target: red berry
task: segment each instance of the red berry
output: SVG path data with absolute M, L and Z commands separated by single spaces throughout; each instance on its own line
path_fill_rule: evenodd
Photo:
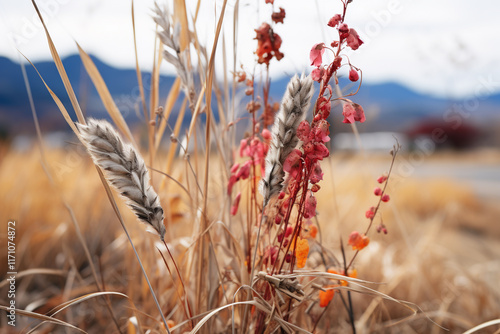
M 283 239 L 284 235 L 283 231 L 282 233 L 278 234 L 277 238 L 278 242 L 281 242 Z
M 377 182 L 381 184 L 387 180 L 387 176 L 385 175 L 380 176 L 377 180 Z
M 382 192 L 381 188 L 377 187 L 374 189 L 374 193 L 376 196 L 380 196 L 382 193 Z
M 389 195 L 385 194 L 381 197 L 381 200 L 384 202 L 388 202 L 390 199 Z
M 375 216 L 375 207 L 372 207 L 368 210 L 367 210 L 365 214 L 366 218 L 371 219 Z
M 355 69 L 354 68 L 350 68 L 352 69 L 349 72 L 349 80 L 354 82 L 358 81 L 359 77 L 359 75 Z

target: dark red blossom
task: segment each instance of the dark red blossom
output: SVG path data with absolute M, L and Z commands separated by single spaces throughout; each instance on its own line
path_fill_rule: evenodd
M 264 265 L 267 265 L 269 262 L 272 266 L 274 264 L 278 256 L 278 247 L 276 246 L 268 246 L 265 251 L 263 261 Z
M 337 26 L 340 22 L 342 18 L 340 14 L 335 14 L 329 21 L 327 25 L 331 27 L 333 27 Z
M 376 229 L 376 230 L 378 233 L 383 232 L 385 234 L 389 233 L 388 232 L 386 226 L 382 223 L 378 225 Z
M 309 142 L 310 125 L 308 121 L 307 120 L 303 120 L 299 125 L 296 132 L 298 138 L 305 143 Z
M 231 208 L 231 215 L 235 216 L 238 210 L 239 204 L 241 197 L 241 192 L 239 192 L 236 197 Z
M 314 193 L 320 190 L 320 186 L 317 184 L 313 184 L 312 188 L 311 186 L 311 191 Z
M 366 218 L 370 219 L 374 218 L 376 210 L 376 208 L 372 206 L 369 210 L 367 210 L 365 214 Z
M 319 67 L 312 70 L 311 74 L 311 78 L 315 81 L 319 82 L 322 80 L 325 71 L 323 67 Z
M 322 143 L 317 143 L 315 144 L 311 142 L 309 142 L 303 146 L 307 158 L 313 161 L 316 160 L 321 160 L 329 156 L 329 152 L 325 145 Z
M 357 50 L 363 43 L 363 42 L 359 37 L 358 32 L 357 34 L 356 30 L 351 28 L 348 32 L 348 36 L 346 36 L 346 42 L 349 47 L 353 50 Z
M 302 153 L 299 149 L 294 149 L 287 157 L 283 165 L 283 169 L 284 171 L 289 173 L 291 177 L 293 177 L 294 178 L 298 176 L 302 167 Z
M 272 20 L 276 23 L 283 23 L 284 17 L 285 19 L 286 14 L 284 9 L 280 7 L 279 10 L 279 12 L 273 12 L 271 16 Z
M 380 176 L 377 180 L 377 182 L 381 184 L 385 182 L 387 179 L 388 178 L 386 174 L 384 174 Z
M 258 42 L 256 53 L 258 57 L 258 63 L 262 64 L 263 63 L 269 65 L 270 60 L 275 56 L 278 61 L 284 57 L 284 54 L 279 51 L 282 43 L 281 37 L 278 34 L 274 33 L 271 27 L 268 23 L 263 23 L 258 29 L 254 29 L 257 34 L 256 38 Z
M 316 43 L 312 48 L 310 52 L 310 57 L 311 65 L 318 67 L 322 65 L 322 55 L 324 54 L 325 50 L 325 44 L 323 43 Z
M 318 183 L 319 181 L 323 180 L 323 173 L 321 168 L 319 162 L 316 162 L 313 166 L 310 178 L 310 182 L 314 184 Z
M 236 72 L 235 75 L 237 79 L 238 84 L 239 83 L 242 82 L 246 80 L 246 73 L 243 71 L 238 71 L 240 72 Z
M 237 178 L 234 174 L 230 176 L 228 183 L 227 191 L 228 195 L 230 195 L 232 191 L 232 189 L 234 185 L 238 179 Z
M 250 170 L 252 163 L 252 161 L 246 161 L 244 165 L 240 168 L 236 174 L 236 178 L 239 180 L 240 179 L 246 179 L 248 178 L 250 174 Z
M 343 24 L 340 24 L 338 29 L 339 31 L 341 40 L 342 40 L 348 37 L 349 33 L 349 28 L 347 24 L 345 23 L 341 23 Z
M 334 71 L 338 69 L 339 68 L 340 68 L 342 62 L 342 58 L 339 56 L 338 56 L 334 59 L 333 63 L 333 67 Z
M 326 119 L 330 114 L 331 108 L 331 104 L 330 100 L 323 96 L 319 98 L 317 103 L 318 105 L 318 111 L 321 115 L 321 118 Z
M 349 72 L 349 80 L 355 82 L 359 79 L 359 75 L 355 69 L 353 68 L 351 68 Z
M 261 104 L 257 101 L 250 101 L 246 106 L 246 110 L 250 113 L 252 113 L 260 109 L 261 108 Z
M 272 136 L 271 132 L 267 129 L 263 129 L 261 134 L 264 140 L 266 141 L 270 141 L 272 137 Z
M 318 122 L 314 129 L 315 142 L 316 141 L 325 143 L 330 141 L 329 133 L 329 128 L 330 124 L 327 121 L 323 119 Z
M 304 215 L 303 215 L 306 219 L 314 217 L 316 214 L 316 209 L 317 201 L 312 192 L 309 190 L 306 195 L 304 207 Z
M 356 121 L 363 122 L 367 119 L 365 117 L 363 108 L 358 104 L 352 102 L 348 102 L 344 104 L 343 109 L 343 114 L 344 118 L 343 123 L 353 123 Z
M 241 157 L 245 156 L 247 151 L 248 139 L 242 139 L 240 142 L 240 148 L 239 152 L 240 156 Z
M 237 173 L 235 172 L 239 169 L 240 165 L 239 163 L 234 163 L 230 170 L 231 174 Z

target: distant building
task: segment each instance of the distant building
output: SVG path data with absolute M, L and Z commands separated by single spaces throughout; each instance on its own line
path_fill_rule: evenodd
M 361 149 L 361 146 L 364 150 L 371 151 L 389 152 L 397 142 L 402 146 L 402 150 L 408 150 L 411 144 L 408 138 L 405 134 L 392 132 L 370 132 L 366 133 L 359 133 L 359 140 L 354 133 L 339 133 L 334 136 L 332 140 L 332 145 L 335 150 L 353 151 L 357 151 Z

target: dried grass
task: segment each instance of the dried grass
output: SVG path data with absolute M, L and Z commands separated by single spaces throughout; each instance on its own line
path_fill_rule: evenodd
M 317 193 L 319 236 L 311 245 L 306 271 L 248 274 L 262 267 L 263 252 L 256 226 L 263 206 L 282 189 L 284 159 L 297 144 L 296 129 L 303 117 L 312 96 L 312 81 L 308 78 L 292 78 L 273 129 L 274 134 L 263 183 L 264 202 L 257 194 L 258 171 L 241 188 L 244 192 L 239 215 L 230 217 L 226 186 L 232 159 L 234 129 L 223 120 L 234 121 L 236 104 L 234 79 L 232 97 L 226 79 L 223 89 L 219 89 L 214 70 L 219 37 L 224 39 L 222 32 L 226 0 L 218 17 L 212 49 L 208 53 L 197 39 L 196 23 L 198 12 L 189 21 L 184 0 L 175 0 L 174 15 L 156 5 L 154 13 L 166 60 L 175 66 L 179 79 L 171 90 L 163 112 L 158 111 L 159 125 L 153 119 L 158 106 L 159 87 L 153 80 L 149 107 L 143 93 L 141 98 L 146 120 L 150 164 L 166 161 L 160 172 L 168 175 L 157 192 L 163 197 L 163 212 L 143 159 L 131 145 L 125 144 L 110 123 L 84 119 L 49 32 L 45 29 L 51 51 L 80 123 L 77 129 L 57 96 L 46 86 L 67 121 L 94 159 L 140 219 L 154 228 L 165 242 L 157 243 L 136 224 L 128 224 L 133 219 L 129 210 L 121 211 L 100 171 L 97 179 L 81 151 L 48 152 L 46 161 L 62 161 L 66 172 L 57 174 L 58 194 L 74 208 L 69 217 L 53 197 L 43 195 L 48 184 L 32 151 L 26 155 L 8 151 L 0 166 L 0 199 L 9 211 L 0 210 L 0 218 L 5 222 L 10 214 L 19 221 L 19 292 L 20 324 L 34 329 L 36 321 L 53 321 L 42 326 L 51 332 L 64 332 L 63 326 L 75 326 L 88 332 L 108 332 L 118 329 L 108 320 L 114 315 L 119 321 L 118 330 L 131 333 L 197 331 L 208 333 L 251 332 L 260 320 L 267 332 L 348 332 L 352 326 L 345 299 L 350 290 L 358 333 L 439 332 L 441 328 L 427 318 L 457 333 L 500 316 L 499 268 L 496 264 L 500 251 L 489 224 L 476 224 L 479 215 L 484 222 L 496 221 L 498 212 L 455 184 L 392 179 L 389 188 L 393 200 L 379 212 L 390 234 L 373 236 L 369 247 L 358 256 L 354 264 L 359 273 L 359 280 L 327 273 L 328 268 L 343 262 L 338 256 L 343 245 L 341 237 L 367 226 L 363 211 L 374 203 L 371 182 L 388 161 L 376 166 L 373 157 L 357 158 L 341 157 L 330 159 L 321 191 Z M 100 75 L 88 56 L 80 49 L 82 58 L 116 126 L 133 142 L 133 137 L 115 106 Z M 187 105 L 191 111 L 191 122 L 187 133 L 186 146 L 192 141 L 195 149 L 188 154 L 183 146 L 184 160 L 174 157 Z M 169 153 L 161 145 L 181 87 L 186 98 L 176 119 Z M 319 291 L 341 278 L 350 282 L 349 286 L 335 286 L 337 296 L 326 309 L 317 304 Z M 212 90 L 217 100 L 220 122 L 216 122 L 211 109 Z M 160 47 L 155 49 L 154 76 L 158 75 Z M 67 156 L 76 152 L 79 160 L 68 168 Z M 191 46 L 198 54 L 198 63 L 194 67 L 189 52 Z M 270 298 L 264 298 L 261 287 L 271 289 Z M 106 296 L 106 305 L 93 300 L 96 296 Z M 166 319 L 177 323 L 169 331 Z M 272 235 L 268 232 L 265 245 L 271 244 Z M 113 222 L 117 217 L 122 225 L 122 231 Z M 199 117 L 204 111 L 207 117 L 204 124 Z M 82 248 L 93 256 L 81 256 Z M 201 88 L 197 90 L 193 82 L 201 82 Z M 345 250 L 345 256 L 352 256 L 352 250 Z M 233 11 L 237 18 L 239 1 Z M 259 256 L 259 265 L 250 264 Z M 474 224 L 474 234 L 466 228 Z M 103 205 L 107 196 L 111 205 Z M 141 73 L 137 66 L 139 86 Z M 248 306 L 256 307 L 254 315 Z
M 456 221 L 465 215 L 493 222 L 499 214 L 494 207 L 462 195 L 467 191 L 461 186 L 449 183 L 409 179 L 402 180 L 390 189 L 394 202 L 382 211 L 384 222 L 390 231 L 387 236 L 375 236 L 366 251 L 359 255 L 356 264 L 360 279 L 384 283 L 372 287 L 395 298 L 410 301 L 420 306 L 433 319 L 453 333 L 460 333 L 479 324 L 499 317 L 500 292 L 496 283 L 500 276 L 500 270 L 496 264 L 500 251 L 497 240 L 500 229 L 494 224 L 476 226 L 474 219 L 469 218 L 457 226 Z M 0 165 L 0 200 L 9 210 L 0 212 L 0 219 L 7 220 L 7 213 L 19 219 L 19 271 L 34 268 L 51 268 L 66 271 L 65 278 L 40 274 L 21 278 L 19 288 L 19 307 L 38 304 L 32 311 L 43 312 L 65 300 L 64 281 L 72 298 L 92 291 L 89 267 L 65 212 L 61 210 L 57 198 L 42 195 L 48 186 L 35 152 L 21 154 L 9 151 Z M 126 294 L 137 305 L 141 305 L 141 323 L 149 323 L 146 314 L 156 314 L 137 265 L 128 260 L 132 254 L 116 223 L 112 209 L 105 203 L 106 195 L 102 193 L 100 182 L 81 151 L 49 151 L 47 158 L 54 168 L 82 156 L 64 176 L 60 183 L 62 194 L 74 208 L 90 251 L 100 264 L 99 273 L 106 285 L 106 289 Z M 341 217 L 339 219 L 332 203 L 332 193 L 325 186 L 323 195 L 318 197 L 323 247 L 334 250 L 339 247 L 339 235 L 347 235 L 354 226 L 365 226 L 360 209 L 372 203 L 371 186 L 350 172 L 354 169 L 363 175 L 372 174 L 362 160 L 339 156 L 331 161 L 335 172 L 335 192 L 345 194 L 337 197 Z M 391 328 L 380 327 L 407 316 L 411 313 L 394 303 L 363 295 L 354 294 L 355 313 L 361 319 L 357 329 L 375 333 L 432 332 L 436 326 L 420 315 Z M 172 280 L 151 249 L 151 242 L 155 237 L 136 224 L 127 224 L 156 290 L 164 291 L 159 299 L 174 307 L 177 303 Z M 72 324 L 91 332 L 100 332 L 113 329 L 101 303 L 89 301 L 70 308 L 71 312 L 58 318 L 65 321 L 71 313 Z M 182 259 L 188 250 L 185 226 L 190 226 L 190 218 L 181 207 L 173 207 L 172 213 L 178 217 L 173 224 L 169 244 L 175 257 Z M 348 319 L 340 300 L 334 300 L 316 331 L 322 334 L 327 326 L 342 331 L 349 331 Z M 433 216 L 419 214 L 425 210 L 427 195 L 413 192 L 416 185 L 431 189 L 439 188 L 441 192 L 429 194 L 433 196 L 449 198 L 452 206 L 436 208 Z M 131 316 L 122 299 L 112 299 L 113 309 L 119 318 Z M 221 261 L 230 265 L 233 256 L 217 246 L 216 251 Z M 322 269 L 319 254 L 314 251 L 309 260 L 310 265 Z M 126 221 L 133 221 L 133 215 L 124 210 Z M 27 324 L 29 317 L 19 316 L 21 323 Z M 494 333 L 494 327 L 483 329 L 484 333 Z M 89 319 L 93 319 L 92 325 L 84 325 Z M 329 184 L 333 181 L 328 177 L 324 182 Z M 173 317 L 182 317 L 178 310 Z M 404 198 L 412 198 L 411 203 Z

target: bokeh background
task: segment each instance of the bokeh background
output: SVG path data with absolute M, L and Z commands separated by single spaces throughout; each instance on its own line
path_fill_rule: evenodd
M 338 105 L 332 112 L 331 145 L 332 158 L 325 168 L 325 192 L 318 204 L 319 217 L 334 217 L 324 221 L 325 243 L 338 250 L 337 231 L 347 236 L 352 229 L 365 227 L 364 210 L 375 202 L 371 194 L 377 177 L 390 167 L 389 152 L 397 140 L 403 147 L 395 163 L 390 188 L 392 201 L 382 213 L 390 234 L 385 238 L 374 238 L 366 254 L 358 259 L 361 278 L 392 283 L 381 291 L 418 304 L 442 325 L 457 333 L 480 323 L 500 317 L 500 220 L 500 63 L 498 1 L 432 0 L 354 0 L 349 8 L 348 21 L 365 43 L 355 52 L 346 52 L 352 63 L 363 71 L 361 91 L 351 99 L 363 106 L 368 120 L 358 126 L 361 142 L 342 121 Z M 47 47 L 46 37 L 30 1 L 0 1 L 0 210 L 2 250 L 6 238 L 4 224 L 9 218 L 18 221 L 18 270 L 47 268 L 55 271 L 22 281 L 18 306 L 44 313 L 61 302 L 91 289 L 89 266 L 77 241 L 74 220 L 78 221 L 92 255 L 101 261 L 103 279 L 113 288 L 147 300 L 147 291 L 135 291 L 126 285 L 137 277 L 137 268 L 126 261 L 125 240 L 90 161 L 34 69 L 21 54 L 31 60 L 50 87 L 69 109 L 73 110 Z M 130 2 L 115 0 L 43 0 L 37 1 L 86 116 L 109 118 L 81 62 L 75 42 L 91 55 L 116 103 L 140 143 L 148 144 L 137 81 Z M 309 52 L 314 43 L 333 41 L 336 31 L 325 24 L 342 7 L 335 1 L 274 1 L 275 10 L 286 8 L 285 24 L 274 27 L 282 39 L 283 60 L 270 62 L 271 100 L 279 102 L 291 75 L 311 71 Z M 233 68 L 255 74 L 256 82 L 266 75 L 262 66 L 255 66 L 255 31 L 263 20 L 268 18 L 272 10 L 261 1 L 239 1 L 238 30 L 232 28 L 237 1 L 229 1 L 221 41 L 217 46 L 216 77 L 221 86 L 226 78 L 231 81 Z M 148 99 L 154 58 L 155 24 L 151 18 L 154 1 L 134 2 L 138 58 Z M 197 19 L 196 32 L 210 51 L 221 1 L 202 1 L 197 12 L 197 1 L 186 1 L 189 14 Z M 20 64 L 24 63 L 54 182 L 46 176 L 39 153 L 32 113 Z M 101 324 L 107 321 L 95 306 L 73 312 L 74 321 L 83 328 L 85 323 Z M 163 61 L 160 71 L 160 105 L 164 102 L 176 77 L 173 67 Z M 177 194 L 163 194 L 172 207 L 171 222 L 183 219 L 186 208 Z M 440 331 L 422 317 L 411 325 L 415 332 Z M 235 94 L 238 118 L 246 119 L 243 89 Z M 348 92 L 357 88 L 341 70 L 340 86 Z M 130 214 L 125 215 L 136 235 L 143 233 Z M 407 315 L 399 309 L 391 314 L 393 319 Z M 173 119 L 182 104 L 178 101 L 172 115 Z M 183 226 L 172 226 L 174 236 Z M 153 305 L 145 310 L 154 313 Z M 4 263 L 0 267 L 3 280 Z

